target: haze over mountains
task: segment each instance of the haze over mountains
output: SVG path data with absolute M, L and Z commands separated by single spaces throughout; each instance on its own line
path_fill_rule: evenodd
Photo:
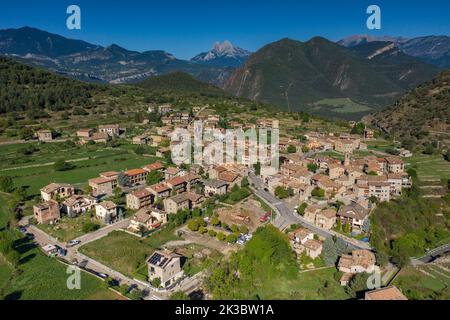
M 33 28 L 0 30 L 0 53 L 25 63 L 44 68 L 79 80 L 115 84 L 140 82 L 148 78 L 177 72 L 177 86 L 180 80 L 191 81 L 191 78 L 181 76 L 178 72 L 184 72 L 199 80 L 211 83 L 224 89 L 234 95 L 276 105 L 286 110 L 306 110 L 314 113 L 357 118 L 376 109 L 389 105 L 403 93 L 436 76 L 442 68 L 449 68 L 450 38 L 445 36 L 439 37 L 434 36 L 411 39 L 392 37 L 375 38 L 367 36 L 353 36 L 335 43 L 321 37 L 315 37 L 306 42 L 284 39 L 265 46 L 253 54 L 247 50 L 234 46 L 228 41 L 215 43 L 210 51 L 199 54 L 189 61 L 179 59 L 162 49 L 143 52 L 131 51 L 116 45 L 104 47 L 77 40 L 69 39 Z

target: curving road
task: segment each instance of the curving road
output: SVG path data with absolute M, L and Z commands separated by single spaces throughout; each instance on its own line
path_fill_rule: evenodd
M 270 206 L 277 214 L 277 216 L 273 222 L 274 225 L 281 230 L 288 228 L 291 224 L 299 224 L 307 228 L 317 234 L 323 237 L 328 238 L 335 236 L 342 239 L 348 244 L 350 248 L 372 250 L 369 244 L 358 240 L 347 237 L 331 230 L 325 230 L 309 222 L 302 217 L 288 209 L 283 201 L 277 198 L 267 191 L 263 190 L 267 187 L 260 178 L 251 173 L 250 172 L 249 179 L 254 186 L 252 188 L 255 194 Z

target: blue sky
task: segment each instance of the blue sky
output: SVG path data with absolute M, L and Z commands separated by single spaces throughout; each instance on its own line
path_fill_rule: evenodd
M 411 37 L 431 34 L 450 35 L 450 0 L 375 0 L 371 1 L 361 0 L 297 1 L 291 0 L 239 0 L 183 0 L 156 1 L 152 0 L 103 1 L 81 0 L 37 0 L 33 1 L 9 0 L 1 0 L 0 5 L 0 29 L 26 26 L 36 27 L 51 32 L 105 46 L 114 43 L 131 50 L 143 51 L 161 49 L 169 52 L 180 58 L 190 58 L 201 52 L 209 50 L 215 41 L 229 40 L 235 45 L 254 51 L 266 44 L 287 37 L 303 41 L 318 35 L 334 40 L 355 34 L 390 35 Z M 82 13 L 82 31 L 70 31 L 66 29 L 66 8 L 72 4 L 80 5 Z M 366 29 L 366 8 L 372 4 L 380 5 L 382 12 L 382 31 L 373 31 Z

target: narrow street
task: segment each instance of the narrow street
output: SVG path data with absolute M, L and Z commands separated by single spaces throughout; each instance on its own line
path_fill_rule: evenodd
M 267 191 L 264 190 L 266 187 L 262 180 L 251 173 L 249 176 L 250 182 L 255 186 L 253 190 L 257 196 L 263 200 L 277 213 L 277 217 L 273 222 L 274 225 L 281 230 L 283 230 L 293 224 L 300 224 L 317 234 L 326 238 L 329 238 L 335 236 L 345 241 L 351 248 L 360 249 L 371 249 L 370 244 L 350 238 L 330 230 L 329 231 L 318 227 L 307 221 L 302 217 L 288 209 L 283 201 L 278 199 Z

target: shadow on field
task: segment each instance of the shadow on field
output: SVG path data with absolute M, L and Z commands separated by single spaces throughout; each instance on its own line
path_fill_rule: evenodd
M 15 291 L 9 294 L 4 297 L 4 300 L 10 300 L 8 301 L 14 300 L 18 300 L 20 299 L 22 295 L 22 291 Z

